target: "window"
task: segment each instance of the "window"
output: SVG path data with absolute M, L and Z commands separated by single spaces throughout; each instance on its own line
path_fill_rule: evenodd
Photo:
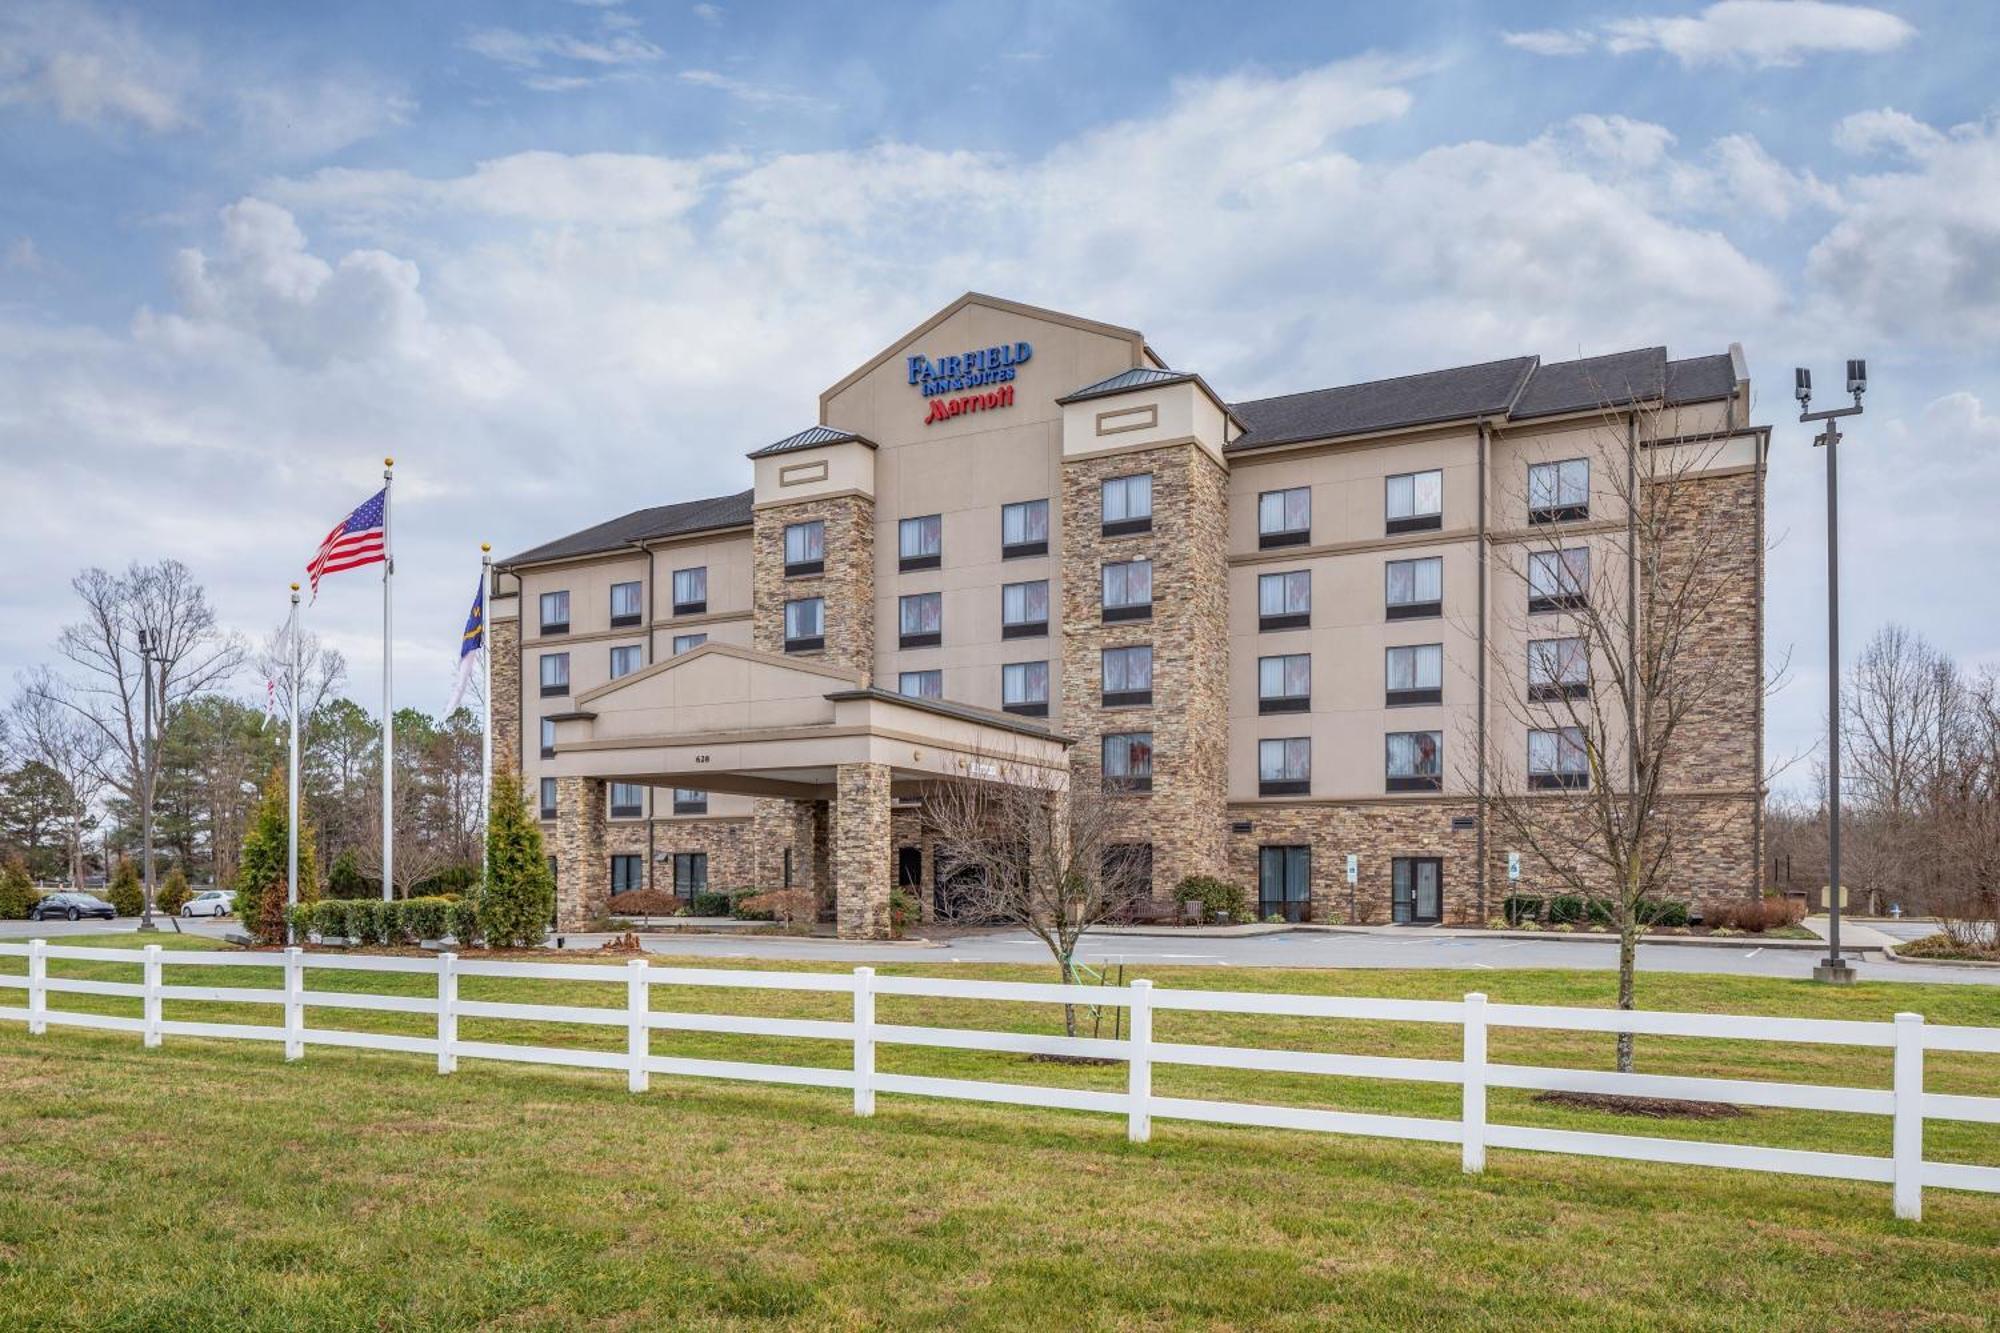
M 1148 645 L 1104 649 L 1101 654 L 1102 704 L 1107 707 L 1151 704 L 1152 698 L 1153 649 Z
M 1102 763 L 1106 790 L 1149 793 L 1152 789 L 1153 738 L 1150 732 L 1106 734 L 1102 741 Z
M 899 674 L 898 692 L 907 697 L 926 699 L 942 699 L 942 670 L 928 670 L 903 672 Z
M 1528 474 L 1528 522 L 1535 524 L 1583 519 L 1589 516 L 1589 464 L 1587 459 L 1573 459 L 1564 461 L 1530 464 Z
M 1258 749 L 1260 795 L 1304 795 L 1310 792 L 1311 743 L 1309 738 L 1260 739 Z
M 539 600 L 540 612 L 540 632 L 544 634 L 566 634 L 570 629 L 569 596 L 568 591 L 542 593 Z
M 1260 920 L 1276 916 L 1292 922 L 1308 920 L 1310 913 L 1310 849 L 1306 846 L 1264 846 L 1259 849 L 1258 914 Z
M 550 777 L 545 777 L 540 780 L 540 791 L 539 795 L 540 817 L 545 820 L 553 820 L 557 815 L 557 779 Z
M 1306 627 L 1310 624 L 1311 602 L 1311 571 L 1300 570 L 1273 574 L 1261 574 L 1258 579 L 1259 630 L 1275 630 Z
M 638 670 L 642 665 L 642 647 L 637 645 L 613 646 L 609 654 L 609 665 L 610 677 L 615 680 Z
M 1007 504 L 1002 507 L 1002 559 L 1046 554 L 1048 550 L 1049 522 L 1049 501 L 1044 499 Z
M 1394 792 L 1411 791 L 1433 791 L 1441 789 L 1442 732 L 1434 731 L 1389 733 L 1387 737 L 1386 776 L 1387 790 Z
M 614 854 L 611 858 L 611 876 L 610 893 L 614 896 L 643 889 L 643 858 L 636 854 Z
M 552 719 L 543 718 L 540 723 L 540 753 L 542 758 L 549 758 L 554 756 L 556 743 L 556 724 Z
M 1048 630 L 1049 602 L 1049 585 L 1047 579 L 1002 585 L 1002 621 L 1003 639 L 1046 636 Z
M 1046 660 L 1005 664 L 1002 669 L 1002 703 L 1005 711 L 1026 716 L 1047 716 L 1049 700 L 1049 669 Z
M 708 858 L 705 852 L 678 852 L 673 854 L 674 878 L 674 889 L 677 897 L 690 898 L 707 891 L 708 875 Z
M 930 592 L 899 597 L 899 646 L 905 649 L 938 645 L 941 641 L 942 619 L 942 593 Z
M 672 810 L 675 815 L 698 815 L 708 813 L 708 796 L 706 791 L 675 788 L 672 792 Z
M 1529 608 L 1530 613 L 1580 609 L 1586 606 L 1589 577 L 1589 550 L 1584 546 L 1554 551 L 1532 552 L 1528 561 Z
M 1139 902 L 1151 898 L 1153 883 L 1153 846 L 1149 843 L 1118 843 L 1105 846 L 1100 859 L 1101 888 L 1105 897 L 1112 904 Z
M 1258 666 L 1259 712 L 1263 714 L 1305 712 L 1310 710 L 1311 676 L 1311 658 L 1309 653 L 1259 657 Z
M 938 568 L 941 563 L 941 514 L 901 519 L 899 526 L 899 570 L 906 571 Z
M 610 815 L 615 818 L 636 818 L 643 815 L 644 788 L 636 784 L 614 782 L 609 785 L 609 797 Z
M 706 582 L 706 566 L 677 570 L 672 573 L 673 614 L 678 615 L 696 614 L 707 610 Z
M 1538 702 L 1584 698 L 1589 696 L 1589 661 L 1584 638 L 1558 638 L 1532 641 L 1528 644 L 1528 698 Z
M 639 581 L 614 583 L 610 591 L 610 622 L 613 627 L 622 627 L 640 624 L 643 618 L 642 585 Z
M 1387 477 L 1385 495 L 1386 531 L 1391 534 L 1440 528 L 1442 520 L 1442 472 L 1437 470 L 1397 475 Z
M 1259 549 L 1309 543 L 1311 522 L 1310 487 L 1260 493 L 1258 509 Z
M 823 521 L 816 520 L 788 525 L 784 528 L 785 572 L 787 577 L 822 573 L 824 569 L 825 547 L 825 526 Z
M 541 655 L 539 664 L 540 694 L 544 697 L 562 696 L 569 693 L 569 655 L 565 653 L 546 653 Z
M 675 636 L 672 641 L 672 655 L 679 655 L 700 646 L 706 642 L 708 637 L 705 633 L 692 633 Z
M 824 648 L 824 618 L 823 599 L 816 597 L 789 601 L 784 604 L 785 651 L 801 652 Z
M 1391 621 L 1441 616 L 1442 557 L 1387 561 L 1386 566 L 1386 618 Z
M 1391 647 L 1386 650 L 1385 677 L 1387 706 L 1441 703 L 1442 644 Z
M 1102 621 L 1107 622 L 1151 619 L 1152 585 L 1150 560 L 1141 560 L 1107 563 L 1102 566 Z
M 1101 518 L 1103 535 L 1114 536 L 1148 532 L 1152 525 L 1152 478 L 1149 474 L 1106 479 L 1101 485 Z
M 1581 726 L 1531 730 L 1528 734 L 1528 776 L 1530 789 L 1566 789 L 1587 787 L 1589 778 L 1588 749 Z

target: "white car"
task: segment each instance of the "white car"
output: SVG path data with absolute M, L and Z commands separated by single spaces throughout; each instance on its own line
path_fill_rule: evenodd
M 208 916 L 219 917 L 227 915 L 233 911 L 235 891 L 219 890 L 207 890 L 197 894 L 182 907 L 180 915 L 185 918 Z

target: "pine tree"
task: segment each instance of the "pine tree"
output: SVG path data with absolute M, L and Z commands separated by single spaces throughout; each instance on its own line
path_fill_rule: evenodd
M 192 896 L 192 890 L 181 867 L 177 864 L 168 874 L 156 893 L 155 900 L 156 909 L 176 916 Z
M 24 859 L 18 853 L 8 859 L 4 866 L 0 868 L 0 920 L 24 919 L 34 903 L 38 899 Z
M 120 916 L 138 916 L 142 914 L 145 904 L 143 886 L 136 862 L 129 857 L 120 859 L 107 890 L 107 899 Z
M 531 947 L 542 942 L 555 912 L 555 885 L 546 860 L 540 828 L 529 816 L 518 775 L 496 774 L 491 795 L 487 841 L 487 874 L 478 909 L 479 924 L 489 947 Z
M 266 943 L 282 942 L 285 937 L 286 882 L 288 855 L 287 788 L 283 771 L 274 769 L 264 786 L 243 841 L 236 890 L 236 910 L 245 932 Z M 299 839 L 299 903 L 314 902 L 320 897 L 313 837 L 310 827 L 302 827 Z

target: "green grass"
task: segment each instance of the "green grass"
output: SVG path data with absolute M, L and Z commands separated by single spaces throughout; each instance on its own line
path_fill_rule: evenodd
M 290 1065 L 273 1045 L 174 1038 L 147 1052 L 135 1036 L 54 1028 L 42 1039 L 0 1023 L 0 1327 L 341 1327 L 1280 1327 L 1994 1327 L 2000 1299 L 2000 1198 L 1929 1190 L 1922 1224 L 1893 1221 L 1886 1187 L 1497 1151 L 1483 1177 L 1462 1176 L 1453 1147 L 1160 1122 L 1150 1145 L 1128 1145 L 1114 1117 L 883 1096 L 872 1121 L 850 1116 L 848 1094 L 655 1077 L 649 1094 L 631 1097 L 620 1074 L 473 1062 L 440 1079 L 429 1058 L 316 1047 Z M 1934 1022 L 2000 1025 L 2000 988 L 1869 984 L 1842 991 L 1768 979 L 1650 974 L 1640 984 L 1645 1007 L 1874 1019 L 1913 1009 Z M 1446 998 L 1481 989 L 1496 1001 L 1608 1005 L 1614 979 L 1582 972 L 1337 972 L 1135 968 L 1164 986 Z M 1527 1093 L 1492 1092 L 1495 1121 L 1886 1154 L 1886 1118 L 1761 1110 L 1721 1123 L 1638 1122 L 1532 1104 Z M 1172 1013 L 1157 1016 L 1158 1039 L 1454 1058 L 1456 1028 Z M 1455 1117 L 1457 1090 L 1444 1086 L 1158 1067 L 1159 1093 Z M 1886 1087 L 1887 1052 L 1642 1038 L 1641 1070 Z M 883 1070 L 1121 1089 L 1124 1069 L 1056 1066 L 1009 1055 L 883 1047 Z M 881 996 L 879 1021 L 1055 1032 L 1057 1009 Z M 843 1044 L 659 1032 L 655 1052 L 842 1066 Z M 657 988 L 655 1007 L 842 1018 L 843 997 Z M 1495 1030 L 1495 1060 L 1608 1068 L 1608 1037 Z M 463 998 L 622 1006 L 623 986 L 465 978 Z M 623 1030 L 464 1020 L 463 1038 L 622 1048 Z M 1925 1148 L 1933 1158 L 2000 1166 L 2000 1126 L 1932 1123 Z M 2000 1059 L 1932 1053 L 1927 1073 L 1935 1091 L 2000 1093 Z M 428 978 L 320 971 L 310 987 L 431 992 Z M 318 1024 L 427 1033 L 423 1017 L 319 1010 Z M 1048 980 L 1048 968 L 896 966 L 880 972 Z M 275 1010 L 180 1002 L 167 1016 L 276 1023 Z M 266 985 L 272 974 L 234 969 L 174 969 L 177 984 Z M 56 962 L 52 974 L 133 980 L 135 966 Z M 59 1007 L 136 1014 L 137 1001 L 57 995 Z

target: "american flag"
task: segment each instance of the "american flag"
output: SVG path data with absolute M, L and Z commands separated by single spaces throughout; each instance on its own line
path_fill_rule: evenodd
M 385 534 L 387 493 L 386 487 L 357 508 L 329 532 L 307 568 L 314 600 L 321 576 L 386 560 Z

